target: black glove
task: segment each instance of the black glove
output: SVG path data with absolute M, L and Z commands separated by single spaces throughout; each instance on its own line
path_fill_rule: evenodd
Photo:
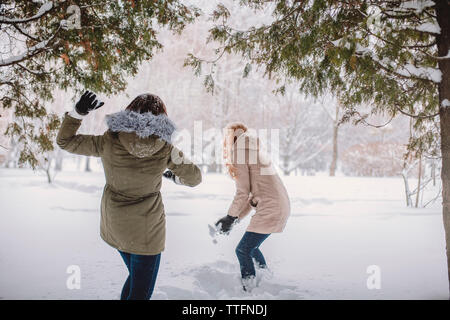
M 81 97 L 79 101 L 76 103 L 75 108 L 76 112 L 81 115 L 86 115 L 91 111 L 99 108 L 104 105 L 104 102 L 100 102 L 96 99 L 96 95 L 90 91 L 86 91 Z
M 231 230 L 234 223 L 237 218 L 229 215 L 226 215 L 226 216 L 217 221 L 215 225 L 219 227 L 220 228 L 220 232 L 225 233 L 229 233 Z
M 164 177 L 171 180 L 175 182 L 175 174 L 170 170 L 166 170 L 163 174 Z

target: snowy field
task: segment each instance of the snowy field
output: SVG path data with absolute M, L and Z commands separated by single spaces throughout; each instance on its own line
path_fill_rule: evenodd
M 297 177 L 284 178 L 292 203 L 292 213 L 284 233 L 270 236 L 261 248 L 273 273 L 272 277 L 258 275 L 261 284 L 251 293 L 241 293 L 239 281 L 239 269 L 234 250 L 248 223 L 247 218 L 234 229 L 229 237 L 221 236 L 217 244 L 212 243 L 207 226 L 225 214 L 234 193 L 233 180 L 221 175 L 205 175 L 201 185 L 193 189 L 175 185 L 169 181 L 164 181 L 163 190 L 167 219 L 167 240 L 153 299 L 447 299 L 447 281 L 441 208 L 439 201 L 426 209 L 413 209 L 405 208 L 401 178 Z M 126 277 L 126 269 L 118 253 L 102 241 L 99 236 L 100 200 L 104 182 L 103 172 L 99 171 L 88 173 L 70 170 L 59 173 L 53 185 L 47 184 L 44 174 L 24 169 L 0 169 L 0 299 L 118 299 L 122 284 Z M 68 290 L 66 286 L 67 268 L 71 265 L 79 265 L 81 272 L 81 289 Z M 371 265 L 378 265 L 381 271 L 381 290 L 367 290 L 367 267 Z

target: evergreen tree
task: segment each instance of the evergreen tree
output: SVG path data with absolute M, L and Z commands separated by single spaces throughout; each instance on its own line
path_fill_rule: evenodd
M 256 15 L 268 10 L 272 12 L 271 21 L 241 30 L 236 30 L 230 22 L 230 13 L 226 6 L 220 4 L 212 14 L 215 25 L 210 31 L 209 39 L 219 42 L 222 46 L 216 50 L 219 57 L 225 53 L 238 53 L 251 64 L 262 67 L 268 76 L 276 79 L 280 85 L 279 91 L 283 92 L 285 83 L 292 79 L 298 82 L 301 91 L 314 96 L 319 96 L 330 91 L 338 97 L 345 111 L 344 120 L 354 116 L 358 120 L 365 120 L 359 111 L 360 105 L 370 105 L 372 113 L 393 116 L 401 114 L 413 117 L 415 127 L 420 133 L 410 143 L 409 148 L 419 155 L 440 140 L 442 159 L 443 211 L 449 273 L 450 280 L 450 51 L 450 4 L 448 0 L 313 0 L 295 1 L 273 0 L 240 0 L 241 5 L 254 9 Z M 198 71 L 205 62 L 191 54 L 185 62 Z M 439 134 L 427 130 L 439 117 Z M 209 76 L 208 87 L 214 86 Z
M 20 163 L 29 163 L 34 168 L 40 163 L 36 154 L 43 154 L 52 150 L 55 131 L 59 128 L 60 120 L 58 115 L 47 110 L 46 105 L 52 98 L 52 92 L 56 89 L 71 89 L 78 93 L 86 88 L 99 93 L 114 94 L 125 89 L 127 77 L 132 76 L 136 73 L 141 62 L 150 59 L 162 46 L 157 37 L 158 29 L 165 27 L 175 32 L 179 32 L 199 15 L 199 9 L 188 6 L 177 0 L 113 0 L 84 0 L 22 1 L 12 0 L 0 2 L 0 107 L 14 109 L 14 121 L 9 124 L 4 134 L 17 138 L 21 146 Z

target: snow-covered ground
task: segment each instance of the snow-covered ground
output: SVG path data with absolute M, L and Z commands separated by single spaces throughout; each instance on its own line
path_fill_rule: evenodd
M 224 175 L 205 175 L 201 185 L 193 189 L 175 185 L 169 181 L 164 181 L 163 190 L 167 219 L 167 241 L 153 299 L 443 299 L 448 298 L 444 237 L 440 201 L 425 209 L 405 208 L 402 181 L 398 178 L 302 177 L 283 177 L 292 200 L 292 213 L 284 233 L 271 235 L 261 247 L 273 274 L 272 278 L 263 276 L 259 287 L 250 294 L 241 293 L 239 282 L 239 269 L 234 250 L 249 220 L 241 221 L 228 237 L 222 236 L 213 245 L 206 226 L 225 214 L 234 193 L 234 183 Z M 53 185 L 47 184 L 45 175 L 25 169 L 0 169 L 0 299 L 117 299 L 126 276 L 126 269 L 118 253 L 99 238 L 99 209 L 104 180 L 102 171 L 88 173 L 70 170 L 59 173 Z M 81 272 L 81 289 L 68 290 L 66 283 L 69 274 L 65 272 L 70 265 L 79 265 Z M 368 290 L 366 283 L 368 276 L 367 267 L 371 265 L 378 265 L 381 271 L 381 289 Z

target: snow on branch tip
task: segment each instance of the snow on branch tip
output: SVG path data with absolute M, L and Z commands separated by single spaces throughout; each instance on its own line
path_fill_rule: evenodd
M 27 18 L 10 18 L 0 15 L 0 23 L 14 24 L 19 23 L 24 23 L 32 21 L 38 19 L 44 15 L 48 12 L 53 8 L 53 2 L 49 1 L 43 4 L 35 15 L 31 17 Z
M 411 78 L 427 80 L 431 81 L 435 83 L 440 83 L 442 80 L 442 73 L 440 69 L 427 66 L 416 66 L 410 63 L 400 65 L 395 62 L 390 60 L 386 58 L 380 59 L 377 56 L 374 52 L 375 49 L 372 47 L 367 47 L 360 44 L 356 42 L 355 50 L 355 54 L 362 56 L 368 56 L 381 67 L 386 71 L 391 72 L 395 75 L 407 78 Z M 343 38 L 330 42 L 337 47 L 342 47 L 350 49 L 350 43 Z M 448 55 L 444 57 L 437 57 L 437 59 L 444 59 L 448 58 Z
M 26 59 L 31 56 L 32 56 L 41 51 L 47 46 L 49 40 L 45 40 L 29 48 L 27 51 L 15 56 L 10 57 L 5 59 L 1 58 L 0 59 L 0 67 L 2 66 L 6 66 L 14 64 L 22 61 Z

